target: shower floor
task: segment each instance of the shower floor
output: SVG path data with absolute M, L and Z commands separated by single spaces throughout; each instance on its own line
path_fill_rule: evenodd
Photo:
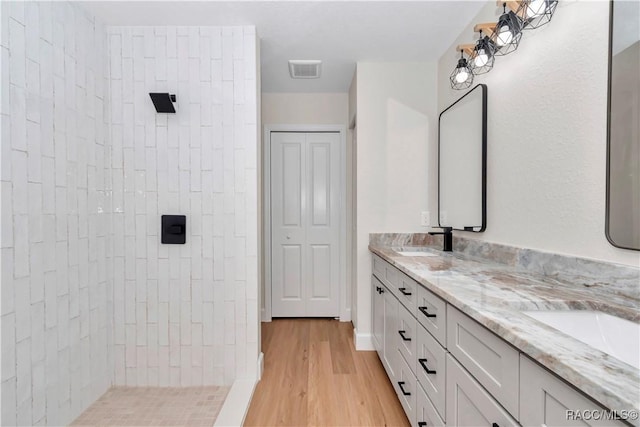
M 164 388 L 158 387 L 149 388 L 141 387 L 115 387 L 110 389 L 73 422 L 71 426 L 212 426 L 224 402 L 230 387 L 209 386 L 205 387 Z

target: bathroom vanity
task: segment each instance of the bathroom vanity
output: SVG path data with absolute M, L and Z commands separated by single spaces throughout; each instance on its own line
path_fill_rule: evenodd
M 444 253 L 434 248 L 399 248 L 372 243 L 372 333 L 374 345 L 411 424 L 417 426 L 542 426 L 587 425 L 591 426 L 640 425 L 629 411 L 639 411 L 640 381 L 639 369 L 568 335 L 536 318 L 536 313 L 606 312 L 625 322 L 634 331 L 640 316 L 636 306 L 637 300 L 624 293 L 635 291 L 630 287 L 612 287 L 609 294 L 603 294 L 603 288 L 584 281 L 584 277 L 575 277 L 576 283 L 544 276 L 461 253 Z M 618 412 L 622 419 L 606 419 L 607 409 Z

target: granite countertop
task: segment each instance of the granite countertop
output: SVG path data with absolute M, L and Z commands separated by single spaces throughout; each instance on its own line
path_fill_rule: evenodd
M 631 366 L 538 321 L 522 313 L 526 310 L 563 309 L 591 309 L 601 311 L 636 322 L 640 322 L 640 300 L 614 291 L 615 286 L 610 287 L 605 283 L 585 283 L 582 277 L 560 280 L 456 252 L 448 253 L 425 247 L 411 247 L 415 249 L 433 252 L 438 256 L 402 256 L 391 247 L 372 244 L 370 250 L 479 323 L 604 406 L 612 410 L 640 410 L 640 371 Z M 628 420 L 634 425 L 639 426 L 639 420 Z

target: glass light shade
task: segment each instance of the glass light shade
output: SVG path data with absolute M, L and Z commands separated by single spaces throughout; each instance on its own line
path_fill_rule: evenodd
M 458 68 L 456 72 L 456 74 L 455 78 L 458 83 L 464 83 L 468 78 L 470 74 L 468 72 L 466 68 Z
M 476 55 L 474 59 L 474 65 L 478 67 L 482 67 L 488 63 L 489 58 L 485 50 L 483 49 L 479 49 L 481 50 L 478 50 Z

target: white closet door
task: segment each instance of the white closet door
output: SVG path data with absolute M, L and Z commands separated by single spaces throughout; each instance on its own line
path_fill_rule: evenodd
M 309 133 L 275 132 L 271 134 L 272 276 L 272 317 L 337 317 L 339 313 L 339 253 L 340 139 L 338 133 Z

